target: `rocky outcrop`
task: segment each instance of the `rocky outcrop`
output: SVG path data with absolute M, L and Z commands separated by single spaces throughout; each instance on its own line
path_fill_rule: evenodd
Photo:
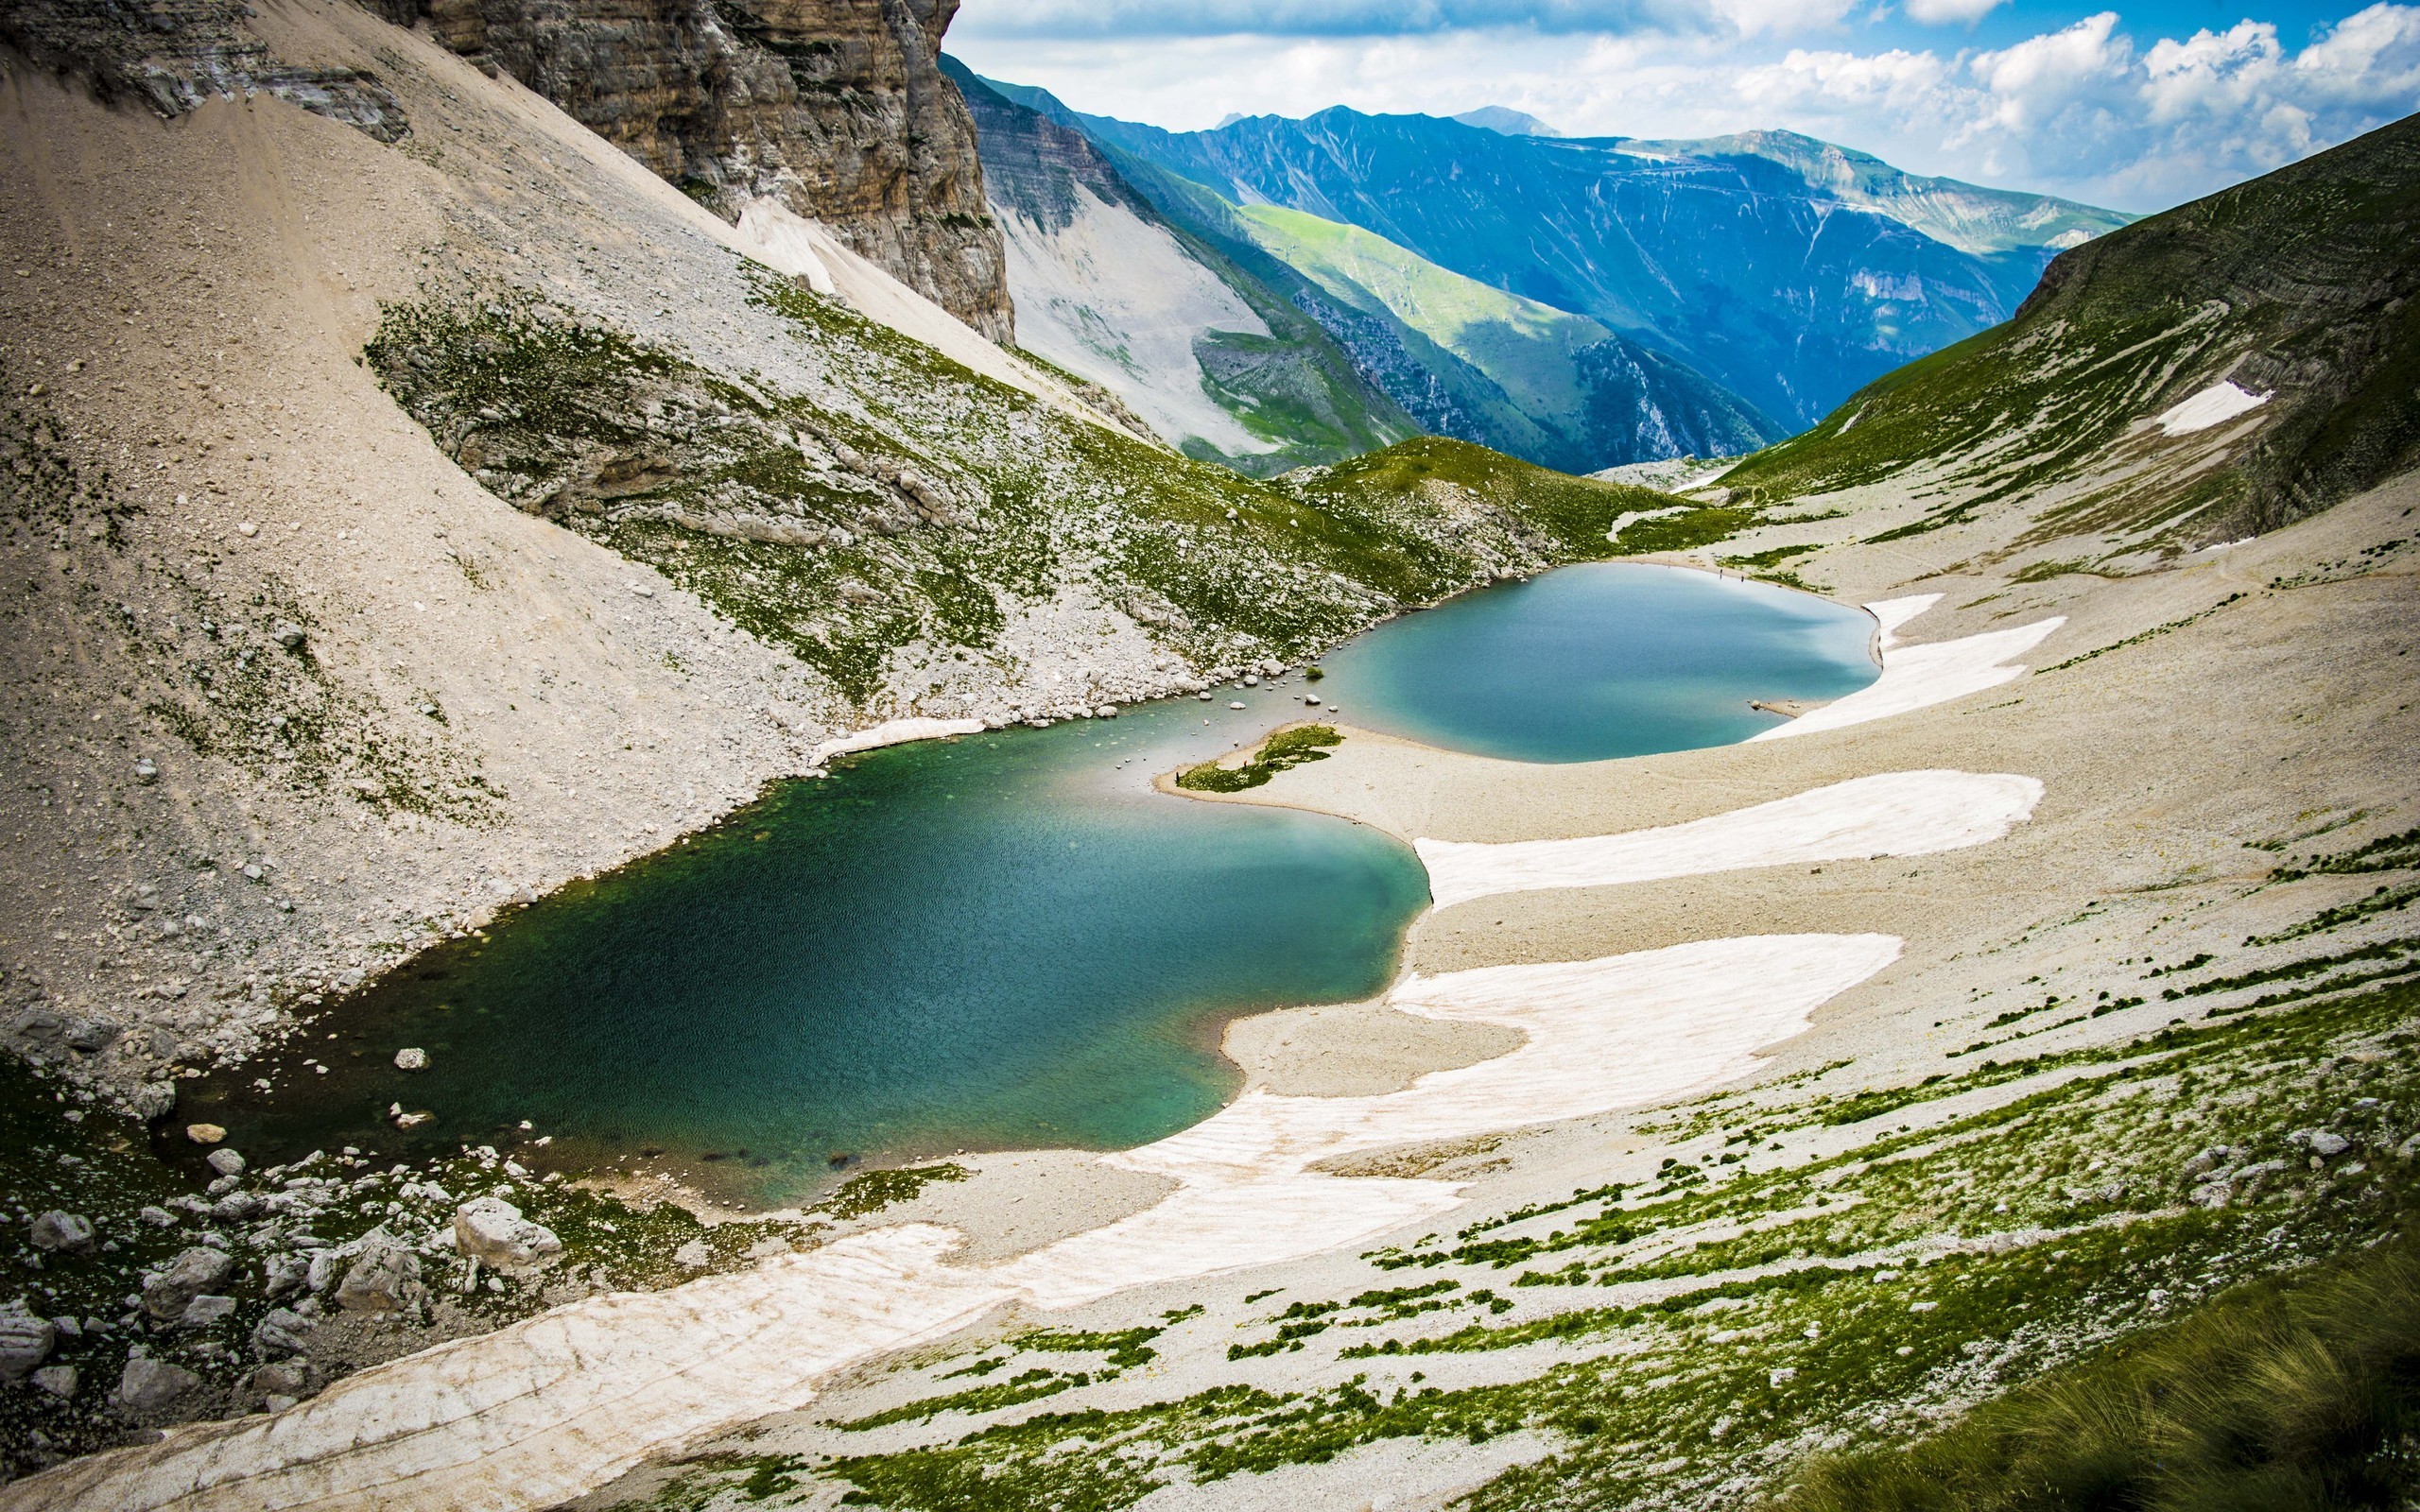
M 941 41 L 958 0 L 366 0 L 372 9 L 402 25 L 425 20 L 438 40 L 490 70 L 509 73 L 729 219 L 751 199 L 767 194 L 828 226 L 849 245 L 998 342 L 1013 337 L 1000 236 L 987 211 L 973 124 L 962 97 L 937 67 Z
M 249 8 L 237 0 L 158 0 L 141 7 L 81 5 L 73 0 L 0 0 L 0 41 L 42 68 L 81 79 L 104 98 L 138 100 L 164 117 L 182 115 L 211 97 L 240 97 L 262 92 L 359 129 L 381 142 L 395 142 L 409 133 L 408 122 L 396 99 L 366 69 L 289 67 L 271 59 L 267 47 L 242 28 Z

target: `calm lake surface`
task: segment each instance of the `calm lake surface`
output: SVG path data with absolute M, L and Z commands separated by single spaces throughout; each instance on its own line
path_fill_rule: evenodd
M 351 1143 L 389 1154 L 489 1143 L 577 1166 L 629 1153 L 675 1168 L 734 1201 L 779 1203 L 831 1183 L 843 1164 L 987 1148 L 1135 1146 L 1181 1129 L 1216 1110 L 1239 1083 L 1216 1040 L 1229 1018 L 1279 1005 L 1369 997 L 1392 979 L 1403 930 L 1426 902 L 1426 876 L 1408 849 L 1368 828 L 1317 815 L 1193 801 L 1153 792 L 1152 775 L 1251 743 L 1318 693 L 1348 723 L 1513 760 L 1576 761 L 1730 743 L 1775 722 L 1747 700 L 1837 697 L 1873 680 L 1869 617 L 1788 590 L 1635 564 L 1577 566 L 1392 621 L 1322 661 L 1326 678 L 1137 708 L 1121 716 L 885 749 L 844 760 L 832 779 L 784 783 L 716 829 L 502 919 L 483 936 L 441 947 L 334 1010 L 275 1057 L 191 1084 L 178 1118 L 217 1121 L 256 1162 Z M 438 1118 L 406 1134 L 384 1118 L 394 1103 Z M 430 1069 L 406 1075 L 390 1059 L 405 1045 L 426 1048 Z

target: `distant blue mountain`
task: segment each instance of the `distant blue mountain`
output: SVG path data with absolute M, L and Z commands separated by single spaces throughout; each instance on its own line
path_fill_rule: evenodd
M 1492 114 L 1479 125 L 1424 115 L 1373 116 L 1338 107 L 1301 120 L 1257 115 L 1209 131 L 1181 132 L 1073 112 L 1046 91 L 994 83 L 1004 95 L 1088 134 L 1172 221 L 1200 235 L 1210 233 L 1163 175 L 1202 186 L 1228 205 L 1276 205 L 1366 230 L 1442 267 L 1557 310 L 1589 317 L 1677 371 L 1690 370 L 1790 430 L 1811 423 L 1876 376 L 2009 318 L 2056 252 L 2128 223 L 2130 216 L 2062 200 L 1907 174 L 1870 156 L 1788 132 L 1760 132 L 1692 143 L 1509 134 Z

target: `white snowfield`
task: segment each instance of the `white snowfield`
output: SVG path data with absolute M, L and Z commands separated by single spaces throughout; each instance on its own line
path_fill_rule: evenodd
M 955 1232 L 926 1225 L 899 1225 L 673 1289 L 578 1301 L 493 1333 L 451 1343 L 347 1378 L 286 1412 L 179 1428 L 161 1441 L 97 1455 L 0 1489 L 7 1512 L 67 1506 L 125 1512 L 461 1508 L 527 1512 L 575 1498 L 661 1452 L 810 1401 L 829 1377 L 870 1357 L 947 1333 L 1005 1300 L 1070 1307 L 1127 1287 L 1296 1259 L 1365 1240 L 1459 1203 L 1458 1182 L 1321 1175 L 1308 1167 L 1333 1156 L 1577 1117 L 1686 1092 L 1751 1071 L 1758 1048 L 1803 1030 L 1818 1005 L 1893 963 L 1901 942 L 1885 935 L 1806 935 L 1719 939 L 1592 961 L 1491 968 L 1401 983 L 1389 1001 L 1411 1014 L 1512 1025 L 1530 1037 L 1518 1050 L 1478 1065 L 1427 1074 L 1403 1091 L 1356 1099 L 1248 1095 L 1191 1130 L 1105 1160 L 1178 1178 L 1182 1188 L 1147 1211 L 991 1267 L 949 1264 Z
M 821 741 L 813 747 L 808 758 L 809 766 L 821 766 L 834 756 L 916 741 L 978 733 L 989 728 L 979 719 L 948 719 L 918 716 L 888 721 L 865 730 Z
M 2013 660 L 2030 650 L 2066 624 L 2064 616 L 2056 616 L 2027 626 L 1931 644 L 1901 647 L 1888 638 L 1884 645 L 1893 648 L 1879 678 L 1863 689 L 1749 738 L 1753 742 L 1797 737 L 1863 723 L 1945 702 L 2012 681 L 2027 670 Z M 1901 615 L 1901 625 L 1919 610 Z M 1877 613 L 1887 605 L 1867 607 Z
M 967 368 L 1031 394 L 1068 414 L 1122 434 L 1128 434 L 1082 400 L 1063 382 L 1021 361 L 939 305 L 843 244 L 821 222 L 800 215 L 771 197 L 760 197 L 746 206 L 735 228 L 708 216 L 719 235 L 735 249 L 787 276 L 804 279 L 817 292 L 834 295 L 860 314 L 932 348 Z
M 1886 651 L 1899 644 L 1895 633 L 1900 627 L 1938 604 L 1944 595 L 1936 593 L 1878 601 L 1862 606 L 1878 622 L 1878 648 Z
M 2252 393 L 2228 381 L 2222 381 L 2198 392 L 2159 415 L 2155 421 L 2165 435 L 2171 437 L 2206 430 L 2266 404 L 2270 396 Z
M 1773 866 L 1934 853 L 1995 841 L 2030 817 L 2045 790 L 2037 779 L 2019 775 L 1918 769 L 1859 778 L 1687 823 L 1603 836 L 1502 843 L 1470 843 L 1417 838 L 1414 848 L 1428 871 L 1435 908 L 1507 892 L 1619 885 Z
M 993 206 L 1003 233 L 1008 285 L 1016 308 L 1019 345 L 1113 391 L 1160 436 L 1174 444 L 1196 437 L 1234 455 L 1273 451 L 1216 401 L 1204 387 L 1195 341 L 1211 333 L 1270 334 L 1258 313 L 1163 228 L 1078 184 L 1072 221 L 1063 228 L 1043 228 L 1010 206 Z

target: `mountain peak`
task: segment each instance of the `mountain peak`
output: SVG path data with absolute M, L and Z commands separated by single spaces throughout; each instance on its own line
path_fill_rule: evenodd
M 1564 132 L 1532 115 L 1502 106 L 1490 105 L 1454 115 L 1451 119 L 1465 125 L 1509 136 L 1562 137 Z

